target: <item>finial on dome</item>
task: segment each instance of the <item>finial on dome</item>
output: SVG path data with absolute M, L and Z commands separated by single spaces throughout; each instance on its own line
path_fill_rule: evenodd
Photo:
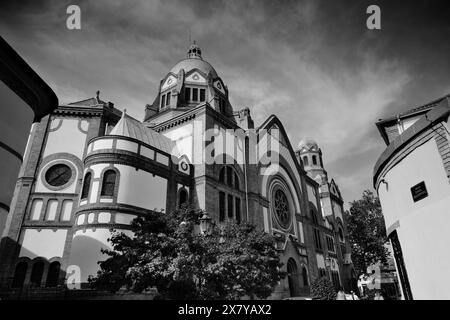
M 318 149 L 318 145 L 316 141 L 312 139 L 304 138 L 299 143 L 297 147 L 298 150 L 300 150 L 306 147 L 308 150 L 312 148 Z
M 126 114 L 127 110 L 128 109 L 124 108 L 122 114 L 122 118 L 124 118 Z
M 201 53 L 201 49 L 200 48 L 197 44 L 195 40 L 194 40 L 190 47 L 188 51 L 187 57 L 191 59 L 202 59 Z
M 99 99 L 100 92 L 101 91 L 97 90 L 96 95 L 97 103 L 100 103 L 100 97 Z

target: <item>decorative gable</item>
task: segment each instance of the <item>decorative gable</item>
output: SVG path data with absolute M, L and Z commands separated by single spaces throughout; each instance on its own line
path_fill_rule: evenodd
M 215 81 L 213 85 L 214 85 L 214 89 L 215 88 L 221 92 L 221 93 L 225 95 L 226 94 L 224 85 L 220 79 L 219 79 Z
M 341 198 L 340 192 L 338 187 L 335 182 L 333 178 L 330 183 L 330 192 L 334 195 L 339 198 Z
M 206 82 L 206 78 L 198 72 L 196 71 L 186 77 L 186 82 L 198 83 L 205 84 Z
M 163 85 L 162 86 L 161 91 L 163 91 L 177 84 L 177 78 L 175 76 L 171 75 L 165 80 L 165 81 Z

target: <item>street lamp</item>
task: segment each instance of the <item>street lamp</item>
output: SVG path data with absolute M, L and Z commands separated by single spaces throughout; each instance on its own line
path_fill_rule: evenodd
M 332 260 L 331 258 L 327 256 L 325 259 L 325 265 L 327 272 L 329 280 L 332 282 L 331 275 L 331 260 Z
M 200 224 L 200 233 L 203 234 L 210 234 L 212 226 L 211 221 L 212 220 L 210 216 L 205 212 L 199 220 Z

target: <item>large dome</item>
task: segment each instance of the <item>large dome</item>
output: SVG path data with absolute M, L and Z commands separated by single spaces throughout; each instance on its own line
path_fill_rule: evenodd
M 213 67 L 208 62 L 198 58 L 190 58 L 182 60 L 175 65 L 170 71 L 171 72 L 175 74 L 178 74 L 181 69 L 184 69 L 185 73 L 187 73 L 192 70 L 194 69 L 198 69 L 199 70 L 207 75 L 208 75 L 210 72 L 213 78 L 217 78 L 217 73 Z

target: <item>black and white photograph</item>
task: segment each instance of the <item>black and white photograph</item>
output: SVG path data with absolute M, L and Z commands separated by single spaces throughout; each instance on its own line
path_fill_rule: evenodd
M 137 300 L 155 307 L 158 301 L 178 301 L 167 305 L 167 312 L 190 319 L 214 318 L 227 315 L 265 318 L 277 315 L 276 300 L 293 310 L 320 300 L 351 300 L 353 305 L 372 300 L 450 300 L 450 117 L 450 2 L 437 0 L 165 0 L 22 0 L 0 2 L 0 305 L 5 301 L 48 300 Z

